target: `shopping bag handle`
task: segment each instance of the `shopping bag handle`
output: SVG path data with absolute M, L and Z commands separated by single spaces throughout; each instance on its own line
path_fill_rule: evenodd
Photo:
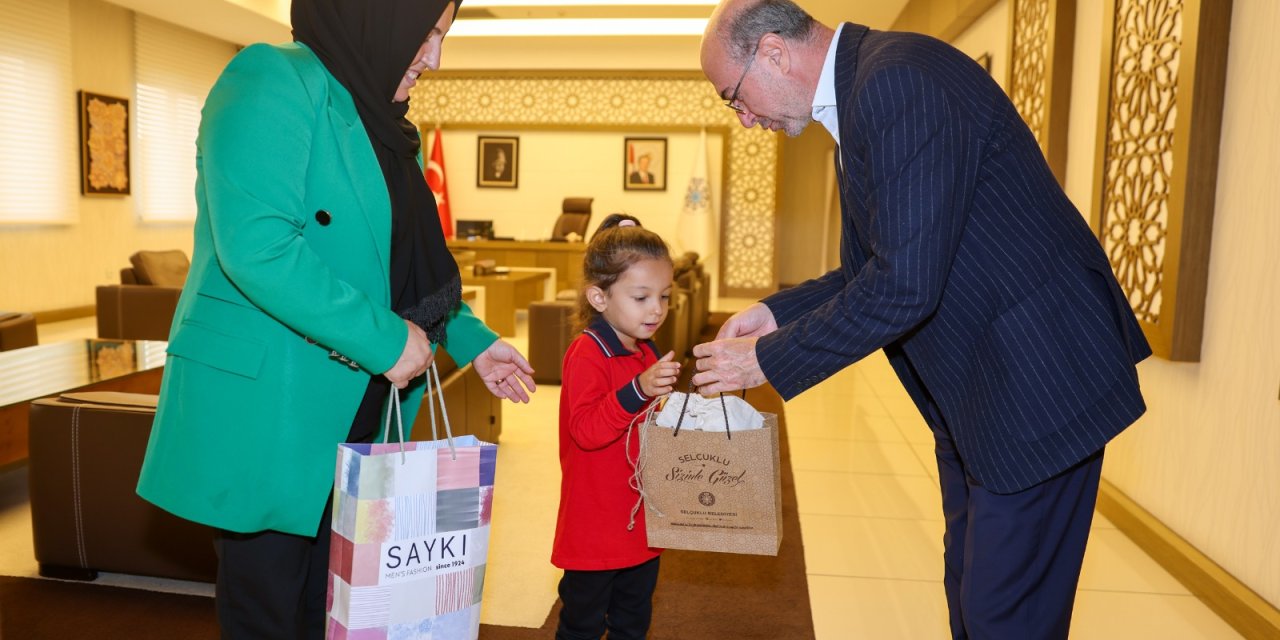
M 431 400 L 432 383 L 433 377 L 442 416 L 452 460 L 456 460 L 456 451 L 448 415 L 444 403 L 443 390 L 436 365 L 433 361 L 426 376 L 426 387 L 424 391 L 426 395 L 429 414 L 431 419 L 432 439 L 437 441 L 438 437 L 436 422 L 435 405 Z M 398 435 L 402 457 L 402 464 L 405 460 L 405 439 L 399 390 L 393 385 L 390 392 L 390 404 L 386 412 L 383 435 L 383 443 L 389 439 L 392 413 L 395 412 Z
M 695 387 L 690 380 L 689 391 L 685 396 L 677 422 L 676 426 L 673 430 L 673 437 L 678 436 L 687 407 L 690 395 L 695 394 Z M 725 420 L 727 438 L 731 440 L 731 432 L 729 428 L 729 421 L 723 391 L 719 395 Z M 746 388 L 741 390 L 741 397 L 745 399 Z

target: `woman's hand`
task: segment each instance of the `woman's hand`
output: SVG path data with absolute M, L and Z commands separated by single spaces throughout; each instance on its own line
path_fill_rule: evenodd
M 674 361 L 674 351 L 670 351 L 658 361 L 639 375 L 639 385 L 642 393 L 651 398 L 671 393 L 679 377 L 680 363 Z
M 496 397 L 524 403 L 529 401 L 529 393 L 536 391 L 536 385 L 531 376 L 534 371 L 525 358 L 514 347 L 502 340 L 497 340 L 473 360 L 472 364 L 488 388 Z
M 397 389 L 404 389 L 410 381 L 424 373 L 430 366 L 433 361 L 434 357 L 430 342 L 425 333 L 419 326 L 408 320 L 403 320 L 409 328 L 405 346 L 400 357 L 395 365 L 383 374 Z

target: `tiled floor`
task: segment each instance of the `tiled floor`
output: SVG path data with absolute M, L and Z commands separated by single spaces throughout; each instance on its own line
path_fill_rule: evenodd
M 819 640 L 949 638 L 941 565 L 943 525 L 931 436 L 882 355 L 876 354 L 787 403 L 788 427 L 815 628 Z M 558 496 L 558 466 L 555 442 L 559 387 L 542 386 L 529 405 L 505 405 L 499 477 L 490 553 L 491 575 L 484 592 L 484 622 L 538 627 L 554 601 L 558 572 L 547 562 Z M 1159 638 L 1166 640 L 1223 639 L 1241 637 L 1106 520 L 1096 515 L 1077 598 L 1072 637 L 1089 640 Z M 76 321 L 40 328 L 41 341 L 93 336 L 93 322 Z M 524 352 L 528 336 L 522 316 L 513 343 Z M 740 309 L 751 301 L 721 299 L 717 309 Z
M 943 525 L 931 436 L 882 354 L 875 354 L 805 393 L 785 405 L 815 627 L 819 639 L 949 638 L 941 564 Z M 1101 516 L 1096 514 L 1077 596 L 1072 639 L 1221 639 L 1241 637 Z

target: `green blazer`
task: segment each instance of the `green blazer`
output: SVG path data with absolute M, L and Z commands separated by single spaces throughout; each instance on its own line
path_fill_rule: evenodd
M 383 175 L 350 95 L 304 44 L 260 45 L 244 48 L 227 66 L 206 100 L 197 145 L 197 213 L 192 264 L 172 326 L 158 410 L 138 485 L 140 496 L 180 517 L 239 533 L 272 530 L 313 537 L 333 485 L 338 443 L 343 442 L 370 378 L 394 366 L 408 337 L 403 320 L 389 308 L 390 203 Z M 464 306 L 448 323 L 446 347 L 458 364 L 469 362 L 498 338 Z M 406 427 L 412 423 L 424 387 L 420 378 L 404 408 Z

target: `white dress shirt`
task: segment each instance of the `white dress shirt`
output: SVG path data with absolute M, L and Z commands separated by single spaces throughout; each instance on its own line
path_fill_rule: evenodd
M 812 105 L 812 118 L 823 125 L 833 137 L 838 146 L 840 141 L 834 76 L 835 72 L 836 52 L 843 23 L 838 25 L 829 47 L 818 82 Z

